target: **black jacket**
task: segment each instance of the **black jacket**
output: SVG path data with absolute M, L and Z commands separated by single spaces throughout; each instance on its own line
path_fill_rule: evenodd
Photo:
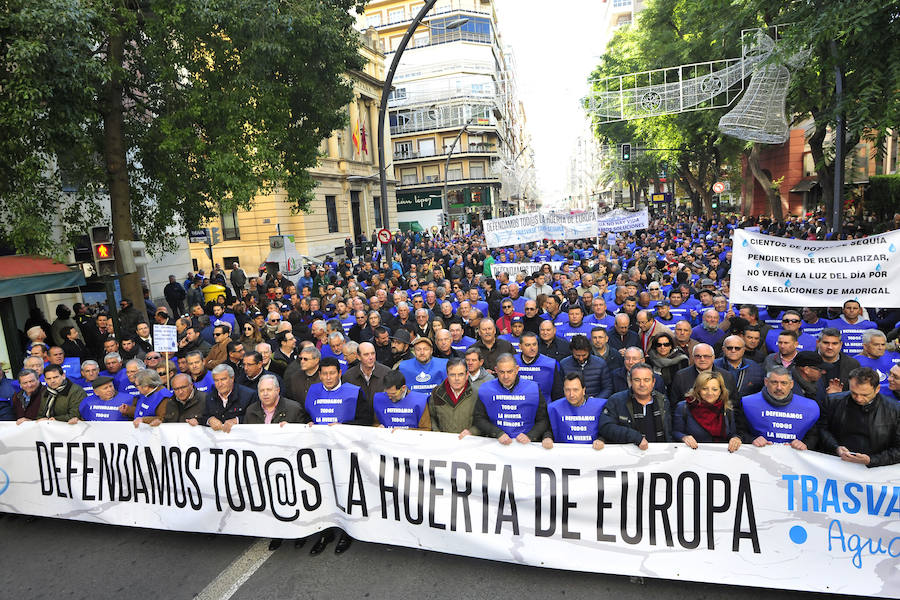
M 549 345 L 542 339 L 538 337 L 539 349 L 539 353 L 547 356 L 559 362 L 571 354 L 568 343 L 564 339 L 556 336 Z
M 630 328 L 624 337 L 619 335 L 613 326 L 612 326 L 607 329 L 609 339 L 608 344 L 613 351 L 617 351 L 623 349 L 623 348 L 634 347 L 642 348 L 639 335 Z
M 612 395 L 604 406 L 599 423 L 599 433 L 602 439 L 608 442 L 622 444 L 629 442 L 639 446 L 645 435 L 635 427 L 634 418 L 629 404 L 632 397 L 632 390 L 626 390 Z M 667 398 L 654 390 L 652 394 L 654 402 L 658 404 L 660 410 L 665 441 L 672 441 L 671 429 L 672 417 Z
M 689 394 L 699 373 L 695 366 L 688 366 L 675 373 L 670 389 L 669 398 L 671 406 L 676 406 L 679 402 L 684 400 L 686 395 Z M 712 370 L 721 374 L 733 405 L 737 405 L 741 396 L 737 390 L 735 380 L 732 374 L 725 371 L 714 365 Z
M 204 425 L 208 424 L 208 420 L 213 417 L 224 423 L 227 419 L 238 418 L 239 422 L 243 422 L 243 417 L 248 406 L 252 403 L 258 401 L 256 394 L 251 390 L 240 385 L 235 384 L 225 403 L 220 399 L 218 391 L 212 388 L 207 398 L 206 407 L 202 421 Z
M 275 424 L 283 422 L 292 423 L 297 423 L 301 422 L 303 410 L 300 404 L 287 398 L 281 397 L 276 406 L 271 423 Z M 242 422 L 245 424 L 265 424 L 265 412 L 262 407 L 261 402 L 257 400 L 250 405 L 246 410 L 244 418 Z
M 871 451 L 869 467 L 889 465 L 900 462 L 900 403 L 886 397 L 879 393 L 865 411 L 868 420 Z M 847 445 L 843 442 L 843 431 L 848 402 L 853 402 L 849 391 L 828 395 L 822 406 L 818 424 L 820 435 L 819 449 L 824 452 L 835 454 L 838 447 Z M 854 452 L 854 447 L 848 449 Z

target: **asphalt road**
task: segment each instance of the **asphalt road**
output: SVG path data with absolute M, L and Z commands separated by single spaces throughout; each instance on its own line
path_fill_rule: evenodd
M 343 556 L 333 555 L 332 546 L 317 558 L 308 555 L 309 544 L 297 551 L 289 541 L 274 553 L 267 550 L 268 540 L 230 536 L 216 536 L 120 527 L 51 519 L 35 519 L 5 515 L 0 520 L 0 600 L 63 599 L 172 600 L 197 598 L 201 600 L 326 599 L 424 599 L 539 598 L 642 600 L 698 600 L 726 598 L 730 600 L 810 600 L 827 596 L 733 586 L 646 579 L 636 582 L 627 577 L 543 569 L 405 548 L 358 542 Z M 726 574 L 710 573 L 710 582 L 727 583 Z

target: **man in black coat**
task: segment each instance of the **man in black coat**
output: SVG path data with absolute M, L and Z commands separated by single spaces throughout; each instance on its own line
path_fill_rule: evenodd
M 630 328 L 631 321 L 628 315 L 620 313 L 616 315 L 614 325 L 607 330 L 609 340 L 608 344 L 613 350 L 621 353 L 625 349 L 633 346 L 642 347 L 639 335 L 635 331 Z
M 569 345 L 563 338 L 556 336 L 556 328 L 551 320 L 546 320 L 541 323 L 539 330 L 539 353 L 547 356 L 559 362 L 571 355 Z
M 215 389 L 211 390 L 208 396 L 202 423 L 215 430 L 230 432 L 232 426 L 241 422 L 247 407 L 257 400 L 256 394 L 251 390 L 235 383 L 235 375 L 233 370 L 229 365 L 221 364 L 212 369 L 212 375 Z
M 187 294 L 185 289 L 176 279 L 175 275 L 169 275 L 169 282 L 164 288 L 164 297 L 175 315 L 181 315 L 185 314 L 184 304 Z
M 712 346 L 705 344 L 696 344 L 692 351 L 693 364 L 676 372 L 672 380 L 669 398 L 671 406 L 675 407 L 681 401 L 691 392 L 695 381 L 700 372 L 707 371 L 717 372 L 721 374 L 732 403 L 737 403 L 741 397 L 737 389 L 735 380 L 732 374 L 714 365 L 715 356 Z

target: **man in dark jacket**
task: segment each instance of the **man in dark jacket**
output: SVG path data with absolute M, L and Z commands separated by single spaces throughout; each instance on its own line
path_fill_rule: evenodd
M 256 395 L 252 390 L 236 384 L 234 371 L 228 365 L 219 364 L 212 371 L 212 375 L 215 389 L 208 395 L 203 419 L 203 423 L 214 430 L 221 430 L 229 433 L 232 426 L 241 422 L 248 406 L 257 400 Z
M 556 335 L 556 327 L 552 321 L 546 320 L 539 326 L 539 352 L 559 362 L 570 355 L 569 344 L 563 339 Z
M 671 442 L 671 413 L 668 400 L 664 395 L 654 390 L 655 380 L 652 368 L 647 363 L 638 363 L 632 367 L 629 376 L 630 389 L 613 394 L 604 406 L 599 425 L 599 433 L 602 439 L 609 443 L 633 443 L 643 450 L 648 449 L 649 443 L 664 442 Z
M 723 356 L 714 361 L 714 366 L 719 369 L 730 373 L 735 379 L 737 390 L 743 396 L 757 393 L 762 389 L 764 376 L 764 372 L 759 363 L 744 357 L 746 347 L 743 336 L 732 335 L 725 338 L 722 343 Z
M 731 400 L 736 404 L 741 396 L 737 389 L 735 380 L 731 373 L 715 366 L 714 361 L 715 355 L 712 347 L 707 344 L 696 344 L 692 351 L 693 364 L 676 372 L 672 380 L 669 397 L 671 406 L 676 406 L 690 392 L 699 373 L 703 371 L 712 371 L 721 373 Z
M 304 403 L 309 389 L 311 385 L 320 381 L 319 374 L 319 364 L 322 354 L 313 346 L 306 346 L 300 352 L 299 358 L 289 364 L 284 372 L 284 387 L 283 392 L 285 396 L 302 404 Z
M 829 395 L 823 404 L 820 419 L 820 450 L 837 455 L 844 461 L 857 463 L 872 467 L 896 464 L 900 461 L 900 403 L 887 398 L 880 393 L 879 376 L 872 368 L 863 367 L 853 370 L 849 375 L 850 391 Z
M 203 416 L 206 410 L 207 394 L 196 389 L 190 376 L 184 373 L 179 373 L 172 378 L 170 383 L 174 397 L 167 402 L 164 423 L 182 423 L 187 422 L 193 425 L 197 425 L 203 421 Z M 149 424 L 156 425 L 155 421 Z
M 610 372 L 604 360 L 592 354 L 590 342 L 584 335 L 576 335 L 569 344 L 571 355 L 559 362 L 564 375 L 574 372 L 581 373 L 584 382 L 587 397 L 608 398 L 612 393 L 612 385 Z
M 634 346 L 641 347 L 640 336 L 629 327 L 631 322 L 627 314 L 616 314 L 614 325 L 607 330 L 609 339 L 608 344 L 613 350 L 621 353 L 626 348 Z
M 363 392 L 367 401 L 371 406 L 375 393 L 385 392 L 384 377 L 391 372 L 390 368 L 376 361 L 376 351 L 374 345 L 368 341 L 359 344 L 358 352 L 359 364 L 345 371 L 341 378 L 343 382 L 358 386 Z
M 499 356 L 503 354 L 507 354 L 514 355 L 515 351 L 511 343 L 497 337 L 497 330 L 494 321 L 489 318 L 483 318 L 478 326 L 479 340 L 470 347 L 480 349 L 484 358 L 484 368 L 490 371 L 494 370 L 496 362 Z
M 169 283 L 164 288 L 163 293 L 166 300 L 175 315 L 179 316 L 185 314 L 184 308 L 184 304 L 187 294 L 185 289 L 176 279 L 174 275 L 170 275 L 168 279 Z
M 849 376 L 850 372 L 860 367 L 859 361 L 842 352 L 842 340 L 841 331 L 835 328 L 827 327 L 820 333 L 817 345 L 817 350 L 822 357 L 825 364 L 825 382 L 826 388 L 831 386 L 835 380 L 839 381 L 844 391 L 848 389 Z

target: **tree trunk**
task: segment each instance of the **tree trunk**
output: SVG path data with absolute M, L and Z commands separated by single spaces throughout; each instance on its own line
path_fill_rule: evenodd
M 820 119 L 821 114 L 813 113 L 813 117 L 815 124 L 815 129 L 808 142 L 822 192 L 822 199 L 825 204 L 826 220 L 826 226 L 829 231 L 833 230 L 833 203 L 834 199 L 833 170 L 833 163 L 829 165 L 825 160 L 824 142 L 827 131 L 827 127 L 824 118 Z
M 113 235 L 116 242 L 116 259 L 118 271 L 122 273 L 121 255 L 118 242 L 122 240 L 134 240 L 134 233 L 130 211 L 130 187 L 128 175 L 127 153 L 128 151 L 124 128 L 124 87 L 120 74 L 122 69 L 125 40 L 123 32 L 116 32 L 111 35 L 109 41 L 108 62 L 111 73 L 110 81 L 105 86 L 103 104 L 104 142 L 104 158 L 107 170 Z M 139 277 L 137 273 L 120 276 L 121 297 L 131 300 L 137 310 L 144 311 L 144 299 Z M 131 332 L 116 331 L 118 335 Z
M 774 220 L 780 223 L 783 222 L 783 214 L 781 197 L 772 186 L 772 178 L 760 167 L 759 156 L 761 150 L 762 144 L 758 142 L 754 142 L 748 158 L 748 165 L 755 179 L 765 191 L 770 212 Z

